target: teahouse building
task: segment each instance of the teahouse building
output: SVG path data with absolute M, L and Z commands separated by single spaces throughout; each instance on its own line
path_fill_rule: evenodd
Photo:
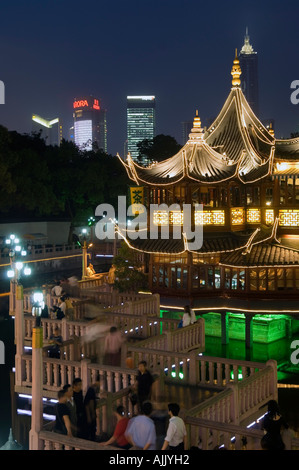
M 276 139 L 273 130 L 265 127 L 252 111 L 241 89 L 241 70 L 237 53 L 232 68 L 232 85 L 231 90 L 218 116 L 209 128 L 204 130 L 197 112 L 189 139 L 177 154 L 163 161 L 144 167 L 137 164 L 129 155 L 124 165 L 131 180 L 143 189 L 148 215 L 151 204 L 178 204 L 178 210 L 164 210 L 160 207 L 151 214 L 152 220 L 148 220 L 148 239 L 131 239 L 124 234 L 123 237 L 130 247 L 143 253 L 151 290 L 161 295 L 191 299 L 194 306 L 203 306 L 205 299 L 213 298 L 218 306 L 231 299 L 231 307 L 237 299 L 267 300 L 286 299 L 291 302 L 297 300 L 299 289 L 299 139 L 286 140 Z M 203 231 L 203 242 L 201 248 L 193 250 L 185 237 L 176 238 L 170 236 L 179 225 L 183 232 L 184 204 L 191 205 L 192 228 L 202 223 Z M 159 227 L 159 238 L 151 239 L 149 233 L 150 223 Z M 280 308 L 275 300 L 274 311 L 293 309 L 293 305 L 282 303 Z M 169 239 L 162 238 L 163 225 L 171 227 Z M 264 305 L 264 312 L 272 312 L 273 303 Z M 196 208 L 202 203 L 202 211 Z

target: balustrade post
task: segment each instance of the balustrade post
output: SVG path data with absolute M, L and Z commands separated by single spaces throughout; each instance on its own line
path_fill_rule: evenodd
M 23 364 L 22 357 L 24 349 L 24 335 L 25 337 L 24 328 L 24 308 L 23 285 L 16 285 L 15 288 L 16 289 L 15 294 L 15 342 L 16 346 L 15 365 L 15 371 L 16 369 L 15 378 L 15 382 L 18 387 L 22 384 L 23 372 Z
M 43 403 L 42 399 L 43 391 L 43 357 L 42 353 L 43 341 L 43 332 L 41 327 L 33 327 L 32 344 L 32 404 L 31 427 L 29 434 L 29 450 L 42 450 L 43 441 L 38 437 L 42 427 L 43 417 Z
M 81 371 L 82 387 L 83 395 L 85 395 L 90 384 L 88 369 L 88 365 L 92 362 L 88 359 L 85 359 L 81 361 Z
M 239 389 L 238 384 L 229 384 L 228 386 L 232 391 L 232 392 L 230 403 L 231 403 L 230 418 L 232 423 L 235 424 L 239 425 Z
M 189 384 L 191 385 L 195 385 L 198 383 L 199 379 L 199 364 L 197 360 L 197 352 L 195 351 L 191 351 L 190 355 L 189 364 Z
M 168 331 L 164 334 L 166 335 L 165 350 L 168 351 L 173 351 L 173 333 L 172 331 Z
M 273 396 L 273 399 L 277 401 L 278 399 L 277 377 L 277 361 L 271 359 L 266 362 L 266 365 L 272 367 L 272 372 L 270 382 L 270 392 Z

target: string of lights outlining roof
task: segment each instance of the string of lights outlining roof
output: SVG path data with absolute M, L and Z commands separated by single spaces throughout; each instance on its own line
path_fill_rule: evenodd
M 273 129 L 267 129 L 256 116 L 250 107 L 241 89 L 241 70 L 237 50 L 231 73 L 232 77 L 232 88 L 218 116 L 206 131 L 201 127 L 201 123 L 197 110 L 189 138 L 181 150 L 171 157 L 159 162 L 154 162 L 147 166 L 140 165 L 134 161 L 129 154 L 126 161 L 122 160 L 118 155 L 128 174 L 129 178 L 135 181 L 137 185 L 169 186 L 187 180 L 209 185 L 225 182 L 229 180 L 237 179 L 244 184 L 254 183 L 273 174 L 276 148 L 276 141 Z M 296 143 L 296 149 L 299 153 L 299 140 L 291 140 L 290 143 Z

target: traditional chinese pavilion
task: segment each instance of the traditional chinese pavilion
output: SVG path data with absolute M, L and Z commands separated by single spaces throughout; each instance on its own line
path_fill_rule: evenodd
M 156 210 L 153 214 L 152 223 L 162 228 L 166 223 L 173 227 L 183 224 L 183 203 L 193 205 L 192 224 L 203 224 L 203 244 L 199 250 L 191 250 L 185 238 L 175 239 L 151 238 L 132 240 L 124 236 L 130 247 L 145 254 L 145 265 L 149 275 L 149 288 L 163 296 L 189 299 L 194 306 L 204 310 L 209 298 L 209 308 L 228 308 L 268 313 L 286 311 L 299 312 L 296 302 L 299 292 L 299 139 L 286 140 L 276 139 L 272 128 L 266 128 L 252 111 L 241 89 L 241 71 L 239 61 L 236 54 L 232 69 L 232 87 L 220 113 L 208 129 L 203 129 L 197 112 L 189 139 L 179 152 L 172 157 L 146 167 L 139 166 L 129 155 L 124 165 L 131 180 L 144 190 L 146 208 L 152 204 L 179 204 L 181 210 L 175 211 Z M 195 211 L 196 204 L 203 204 L 203 211 Z

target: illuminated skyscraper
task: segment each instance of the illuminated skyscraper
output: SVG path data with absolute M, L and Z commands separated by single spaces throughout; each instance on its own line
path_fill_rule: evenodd
M 137 146 L 138 143 L 146 139 L 151 140 L 155 137 L 155 96 L 127 96 L 127 150 L 133 159 L 137 159 L 139 154 Z
M 254 112 L 258 117 L 259 113 L 259 101 L 258 78 L 258 57 L 252 46 L 249 41 L 248 28 L 246 28 L 246 33 L 243 46 L 240 52 L 239 57 L 240 64 L 242 72 L 241 79 L 241 87 L 244 94 L 250 106 Z
M 92 150 L 93 145 L 97 145 L 97 147 L 107 153 L 107 133 L 106 110 L 101 108 L 98 100 L 91 96 L 85 98 L 75 99 L 73 103 L 74 131 L 74 140 L 76 145 L 82 150 Z
M 62 124 L 59 118 L 57 118 L 50 120 L 45 119 L 38 115 L 34 114 L 32 117 L 32 131 L 40 134 L 41 138 L 44 139 L 47 145 L 55 145 L 59 146 L 61 142 L 63 137 L 62 132 Z

